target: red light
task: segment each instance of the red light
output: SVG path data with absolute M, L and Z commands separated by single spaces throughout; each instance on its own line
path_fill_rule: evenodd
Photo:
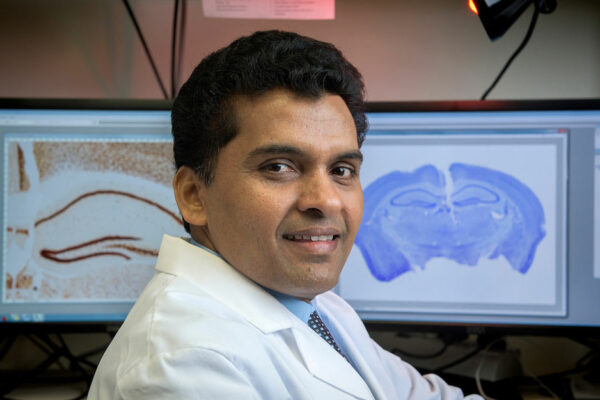
M 476 6 L 473 0 L 469 0 L 468 6 L 469 4 L 469 9 L 473 12 L 478 15 L 478 11 Z

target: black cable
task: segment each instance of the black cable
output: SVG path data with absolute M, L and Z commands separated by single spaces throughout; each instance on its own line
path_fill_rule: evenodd
M 86 358 L 103 353 L 104 352 L 105 352 L 109 344 L 109 343 L 102 345 L 91 350 L 89 350 L 77 356 L 79 358 Z
M 581 367 L 586 365 L 589 361 L 594 359 L 595 358 L 600 358 L 600 352 L 597 350 L 590 350 L 575 363 L 576 367 Z
M 52 348 L 46 343 L 35 335 L 25 335 L 25 337 L 35 345 L 42 351 L 48 355 L 53 353 L 54 349 Z
M 144 49 L 153 70 L 155 76 L 165 99 L 169 99 L 167 91 L 158 72 L 157 68 L 152 57 L 143 35 L 128 0 L 123 0 L 123 2 L 133 23 Z
M 86 381 L 87 383 L 91 383 L 93 376 L 86 369 L 81 366 L 79 358 L 74 355 L 73 354 L 68 347 L 64 339 L 60 333 L 55 334 L 59 340 L 61 345 L 60 350 L 62 352 L 63 356 L 67 358 L 71 364 L 71 369 L 75 369 L 79 371 Z
M 176 93 L 176 61 L 177 39 L 178 33 L 177 29 L 179 16 L 179 0 L 174 0 L 173 22 L 172 26 L 171 57 L 171 98 L 174 98 Z
M 175 81 L 177 90 L 178 89 L 182 73 L 183 57 L 184 51 L 185 37 L 185 33 L 187 14 L 187 0 L 181 0 L 181 8 L 179 30 L 179 40 L 178 57 L 176 75 Z
M 37 346 L 42 352 L 46 353 L 47 358 L 40 363 L 31 370 L 18 373 L 9 381 L 0 381 L 0 398 L 22 385 L 40 377 L 52 365 L 57 365 L 64 369 L 60 359 L 64 356 L 71 364 L 70 371 L 78 371 L 78 380 L 85 382 L 85 389 L 75 397 L 68 400 L 78 400 L 86 398 L 90 387 L 94 369 L 97 365 L 81 358 L 96 354 L 104 350 L 106 346 L 89 351 L 79 356 L 75 356 L 71 351 L 61 334 L 57 332 L 58 345 L 48 334 L 26 335 L 23 336 Z M 2 346 L 0 350 L 0 354 L 14 342 L 15 337 L 9 337 Z M 92 370 L 86 370 L 81 364 L 93 367 Z
M 101 354 L 105 352 L 109 344 L 109 343 L 98 347 L 75 356 L 79 363 L 86 365 L 96 371 L 98 364 L 94 362 L 88 360 L 87 358 Z
M 532 18 L 527 32 L 522 42 L 504 66 L 503 68 L 496 78 L 490 86 L 484 93 L 481 98 L 481 100 L 485 100 L 489 94 L 494 88 L 500 80 L 506 71 L 514 60 L 524 48 L 532 35 L 540 10 L 537 1 L 534 1 L 534 10 Z
M 436 373 L 450 368 L 461 363 L 474 356 L 478 353 L 482 351 L 485 347 L 484 345 L 480 345 L 472 351 L 457 359 L 449 363 L 436 368 L 431 371 L 431 372 Z
M 0 396 L 10 393 L 14 389 L 45 371 L 53 364 L 58 361 L 60 355 L 56 353 L 50 354 L 48 358 L 47 358 L 32 369 L 20 373 L 12 379 L 11 383 L 0 385 Z

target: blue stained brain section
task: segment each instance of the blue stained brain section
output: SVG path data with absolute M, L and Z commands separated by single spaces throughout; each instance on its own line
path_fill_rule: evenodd
M 485 167 L 455 163 L 444 173 L 432 165 L 425 165 L 411 172 L 394 171 L 380 177 L 364 190 L 365 206 L 362 224 L 355 241 L 361 252 L 372 275 L 379 281 L 389 281 L 417 267 L 423 269 L 430 259 L 438 257 L 446 258 L 465 265 L 476 266 L 482 258 L 495 259 L 502 254 L 515 271 L 525 274 L 531 267 L 537 246 L 545 235 L 545 216 L 541 203 L 533 191 L 511 175 Z

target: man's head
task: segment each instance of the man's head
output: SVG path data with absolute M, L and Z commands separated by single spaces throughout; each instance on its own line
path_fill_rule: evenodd
M 358 176 L 361 160 L 359 148 L 364 138 L 366 122 L 363 110 L 363 85 L 359 72 L 331 45 L 291 33 L 270 31 L 239 39 L 229 46 L 210 55 L 200 63 L 179 93 L 172 110 L 175 160 L 178 171 L 173 182 L 178 205 L 194 239 L 215 250 L 242 273 L 263 286 L 301 298 L 310 298 L 334 286 L 353 243 L 362 214 L 362 192 Z
M 343 56 L 332 44 L 322 42 L 290 32 L 266 31 L 237 39 L 228 46 L 209 55 L 198 65 L 180 91 L 173 105 L 172 116 L 175 164 L 177 169 L 184 165 L 194 169 L 209 185 L 213 176 L 216 159 L 220 150 L 239 132 L 239 126 L 233 105 L 235 98 L 240 95 L 255 97 L 277 88 L 286 89 L 301 96 L 315 99 L 326 93 L 339 95 L 345 102 L 354 120 L 359 146 L 362 144 L 367 126 L 363 109 L 364 101 L 364 87 L 360 73 Z

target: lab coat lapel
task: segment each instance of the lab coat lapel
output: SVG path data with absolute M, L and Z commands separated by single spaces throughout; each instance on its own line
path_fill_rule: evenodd
M 361 377 L 347 360 L 337 353 L 337 351 L 318 335 L 312 331 L 306 326 L 301 329 L 294 330 L 294 336 L 301 356 L 307 368 L 314 377 L 347 393 L 361 399 L 374 399 L 368 387 Z
M 373 396 L 377 399 L 385 399 L 387 398 L 385 390 L 380 386 L 381 377 L 384 376 L 386 371 L 381 368 L 381 360 L 375 359 L 368 360 L 367 357 L 361 349 L 360 343 L 357 343 L 353 340 L 343 340 L 347 338 L 341 338 L 340 342 L 344 347 L 344 349 L 354 362 L 357 370 L 363 378 Z M 372 343 L 363 343 L 364 346 L 372 346 Z
M 367 385 L 372 396 L 377 399 L 387 399 L 386 391 L 381 385 L 381 378 L 387 374 L 382 365 L 381 361 L 375 352 L 370 350 L 373 346 L 369 336 L 366 331 L 362 334 L 350 333 L 346 328 L 352 324 L 343 323 L 338 319 L 344 315 L 343 309 L 337 313 L 331 314 L 327 313 L 327 322 L 330 328 L 334 329 L 336 333 L 336 340 L 353 361 L 356 369 Z M 356 329 L 366 329 L 362 323 Z

